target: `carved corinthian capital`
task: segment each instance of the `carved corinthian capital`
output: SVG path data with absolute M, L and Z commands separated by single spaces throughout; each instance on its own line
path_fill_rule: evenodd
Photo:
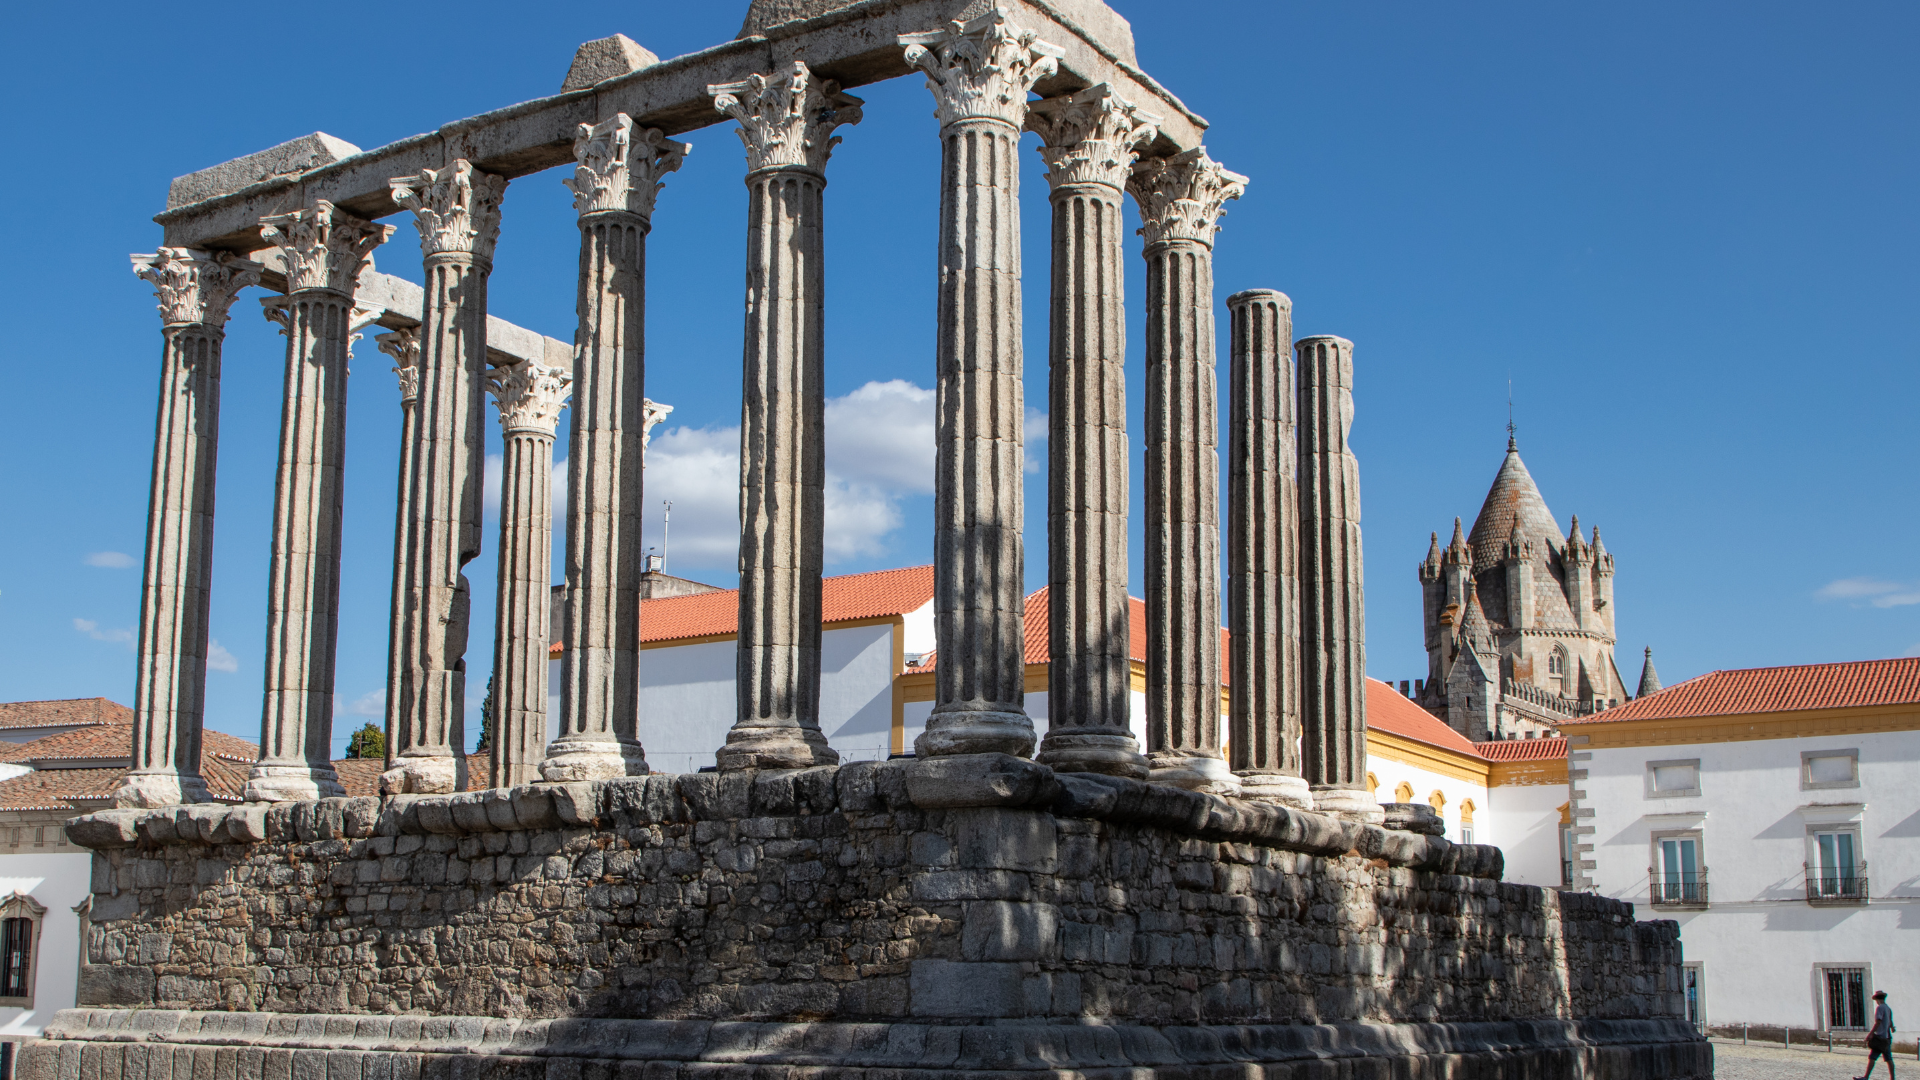
M 577 165 L 574 177 L 561 182 L 575 193 L 574 206 L 581 216 L 606 211 L 625 211 L 650 218 L 665 175 L 679 168 L 690 151 L 689 145 L 669 139 L 658 129 L 634 130 L 633 120 L 621 112 L 613 118 L 596 125 L 578 125 L 574 147 Z
M 262 237 L 280 249 L 285 262 L 288 293 L 321 287 L 352 296 L 359 274 L 371 265 L 371 251 L 391 236 L 395 228 L 368 222 L 337 208 L 328 200 L 316 199 L 309 208 L 263 218 L 260 226 Z
M 1063 50 L 1037 39 L 1037 34 L 1009 24 L 1007 10 L 996 7 L 967 22 L 954 21 L 941 30 L 899 36 L 896 41 L 905 47 L 905 61 L 924 70 L 937 102 L 936 116 L 943 125 L 966 119 L 994 119 L 1021 128 L 1027 109 L 1027 95 L 1037 81 L 1056 73 Z
M 653 428 L 666 420 L 667 416 L 674 411 L 674 406 L 657 403 L 649 399 L 643 399 L 643 425 L 642 442 L 643 450 L 649 444 Z
M 164 325 L 224 326 L 232 303 L 241 288 L 260 283 L 260 271 L 256 265 L 225 253 L 217 255 L 204 251 L 180 247 L 161 247 L 155 254 L 135 254 L 131 256 L 134 273 L 154 285 Z
M 1053 188 L 1080 183 L 1100 183 L 1118 190 L 1125 185 L 1140 148 L 1157 137 L 1161 118 L 1138 109 L 1135 104 L 1115 94 L 1109 85 L 1101 84 L 1068 95 L 1032 103 L 1026 119 L 1027 128 L 1039 134 L 1045 144 L 1038 150 L 1049 167 L 1048 179 Z
M 488 378 L 488 384 L 496 399 L 503 431 L 534 430 L 550 436 L 556 431 L 559 412 L 570 395 L 572 375 L 567 369 L 543 365 L 531 360 L 523 360 L 508 366 L 493 369 Z
M 1242 196 L 1249 178 L 1229 171 L 1209 157 L 1204 146 L 1165 158 L 1153 158 L 1137 163 L 1127 185 L 1137 201 L 1143 224 L 1139 231 L 1148 246 L 1161 241 L 1189 240 L 1211 246 L 1227 201 Z
M 857 124 L 862 117 L 863 100 L 840 92 L 837 82 L 816 80 L 803 60 L 794 60 L 785 74 L 771 77 L 754 73 L 744 81 L 707 86 L 708 93 L 714 96 L 716 109 L 740 122 L 737 132 L 746 148 L 749 173 L 777 167 L 803 167 L 817 173 L 823 172 L 833 146 L 842 140 L 830 134 L 837 126 Z
M 402 329 L 376 336 L 375 341 L 380 350 L 395 358 L 397 363 L 393 370 L 398 377 L 403 406 L 410 404 L 418 398 L 419 376 L 418 363 L 420 348 L 417 331 L 412 329 Z
M 424 255 L 469 254 L 490 263 L 499 232 L 501 203 L 507 183 L 502 177 L 478 171 L 464 158 L 440 169 L 424 169 L 416 176 L 392 178 L 389 183 L 396 203 L 414 213 Z

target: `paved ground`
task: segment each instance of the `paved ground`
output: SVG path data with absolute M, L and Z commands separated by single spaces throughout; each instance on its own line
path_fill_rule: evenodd
M 1778 1046 L 1741 1045 L 1737 1040 L 1728 1041 L 1716 1038 L 1712 1040 L 1715 1054 L 1715 1080 L 1847 1080 L 1858 1075 L 1866 1064 L 1865 1051 L 1838 1047 L 1830 1054 L 1821 1049 L 1797 1047 L 1789 1052 Z M 1901 1073 L 1920 1080 L 1920 1062 L 1911 1054 L 1902 1054 L 1898 1062 Z M 1875 1065 L 1874 1080 L 1888 1077 L 1886 1065 L 1882 1062 Z

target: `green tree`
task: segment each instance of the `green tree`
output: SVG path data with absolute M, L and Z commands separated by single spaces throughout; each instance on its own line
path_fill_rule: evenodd
M 386 758 L 386 741 L 384 732 L 372 723 L 368 723 L 351 736 L 345 753 L 348 758 L 361 759 Z
M 481 706 L 481 714 L 479 720 L 478 740 L 475 749 L 476 754 L 490 751 L 491 741 L 491 724 L 494 700 L 493 694 L 494 686 L 494 678 L 490 674 Z

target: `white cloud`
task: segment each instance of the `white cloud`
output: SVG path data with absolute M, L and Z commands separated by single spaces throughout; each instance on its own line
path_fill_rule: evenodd
M 1920 586 L 1866 577 L 1838 579 L 1817 590 L 1816 596 L 1823 600 L 1846 600 L 1856 607 L 1868 604 L 1877 608 L 1887 608 L 1920 604 Z
M 934 489 L 935 425 L 935 393 L 896 378 L 885 382 L 870 382 L 842 397 L 829 399 L 825 405 L 826 463 L 828 474 L 850 485 L 899 494 L 931 494 Z
M 132 631 L 128 629 L 118 629 L 102 630 L 96 622 L 75 617 L 72 622 L 76 631 L 87 635 L 93 640 L 112 643 L 123 644 L 132 652 L 136 639 Z
M 87 554 L 83 560 L 86 565 L 95 567 L 115 569 L 127 569 L 136 566 L 136 560 L 130 555 L 115 551 L 101 551 Z
M 335 716 L 347 715 L 363 717 L 383 718 L 385 716 L 386 694 L 384 690 L 371 690 L 349 701 L 342 696 L 335 696 Z
M 643 518 L 645 535 L 653 542 L 660 536 L 664 501 L 673 503 L 668 541 L 669 573 L 675 565 L 726 565 L 734 560 L 739 540 L 739 428 L 735 426 L 700 428 L 682 426 L 666 430 L 656 428 L 647 450 Z
M 209 639 L 206 666 L 210 670 L 236 674 L 239 668 L 237 658 L 215 639 Z
M 1048 414 L 1028 407 L 1024 420 L 1024 453 L 1023 472 L 1030 475 L 1043 473 L 1047 460 Z

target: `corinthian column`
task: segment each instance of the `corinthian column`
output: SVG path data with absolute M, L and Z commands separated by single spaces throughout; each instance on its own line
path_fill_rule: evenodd
M 824 500 L 824 283 L 823 208 L 824 170 L 840 125 L 859 122 L 861 101 L 814 77 L 798 59 L 782 74 L 708 87 L 718 110 L 736 119 L 747 154 L 749 205 L 741 444 L 741 517 L 735 723 L 717 757 L 720 769 L 797 768 L 838 763 L 819 728 L 821 589 Z
M 288 340 L 268 596 L 267 640 L 261 759 L 253 767 L 244 792 L 249 801 L 303 800 L 344 794 L 331 765 L 330 746 L 338 604 L 347 366 L 351 341 L 368 312 L 356 312 L 352 298 L 358 275 L 371 263 L 370 254 L 394 229 L 363 221 L 320 199 L 304 209 L 261 219 L 262 236 L 280 249 L 286 268 L 288 295 L 268 301 L 267 316 L 280 324 Z
M 1101 85 L 1032 105 L 1026 126 L 1040 134 L 1051 187 L 1052 223 L 1051 298 L 1049 314 L 1048 551 L 1049 676 L 1048 728 L 1037 759 L 1061 771 L 1086 771 L 1145 778 L 1148 764 L 1131 732 L 1127 522 L 1129 467 L 1126 416 L 1122 190 L 1139 148 L 1156 137 L 1159 121 Z
M 446 166 L 389 181 L 395 202 L 414 213 L 424 257 L 425 299 L 416 367 L 417 398 L 408 421 L 407 471 L 400 489 L 388 682 L 389 769 L 381 776 L 382 793 L 447 793 L 465 787 L 464 699 L 470 595 L 463 569 L 481 550 L 487 286 L 506 181 L 457 160 Z
M 416 408 L 419 391 L 419 335 L 416 329 L 403 329 L 375 336 L 378 348 L 396 360 L 393 371 L 398 381 L 402 419 L 396 492 L 405 492 L 413 467 Z M 405 579 L 397 571 L 393 577 L 390 607 L 389 639 L 388 701 L 395 700 L 394 673 L 402 668 L 401 637 L 395 630 L 405 621 Z M 385 723 L 386 768 L 391 766 L 398 736 L 393 713 L 389 707 Z M 406 533 L 409 509 L 404 499 L 396 498 L 396 546 Z
M 1139 204 L 1147 265 L 1145 452 L 1146 685 L 1149 756 L 1153 781 L 1229 793 L 1238 787 L 1221 755 L 1219 733 L 1221 687 L 1216 356 L 1213 319 L 1212 245 L 1224 202 L 1243 194 L 1246 178 L 1225 170 L 1200 147 L 1171 157 L 1141 161 L 1128 183 Z
M 571 373 L 526 360 L 499 370 L 489 381 L 497 401 L 504 440 L 501 498 L 489 786 L 502 787 L 537 782 L 546 741 L 550 627 L 551 530 L 551 475 L 555 429 L 571 383 Z
M 636 131 L 628 115 L 620 114 L 605 122 L 576 129 L 576 175 L 565 183 L 573 191 L 582 234 L 570 437 L 566 575 L 569 601 L 563 643 L 560 731 L 540 767 L 545 780 L 559 782 L 643 774 L 648 771 L 638 734 L 640 578 L 644 570 L 640 523 L 643 494 L 645 240 L 662 176 L 678 168 L 688 148 L 653 129 Z
M 205 801 L 210 797 L 199 770 L 206 664 L 218 427 L 221 348 L 230 305 L 240 289 L 259 282 L 259 273 L 243 261 L 185 248 L 161 248 L 156 254 L 132 256 L 135 273 L 154 284 L 163 322 L 163 351 L 146 542 L 132 740 L 132 768 L 113 793 L 116 806 L 153 807 Z
M 1385 813 L 1364 787 L 1366 756 L 1364 613 L 1358 467 L 1347 441 L 1352 417 L 1352 342 L 1334 336 L 1315 336 L 1297 342 L 1299 401 L 1299 447 L 1301 659 L 1304 770 L 1317 808 L 1356 820 L 1379 822 Z
M 938 654 L 933 712 L 915 747 L 919 756 L 1001 752 L 1025 756 L 1034 748 L 1034 728 L 1024 709 L 1023 588 L 1023 421 L 1017 147 L 1033 83 L 1054 73 L 1062 51 L 1007 23 L 1006 12 L 995 7 L 974 20 L 900 38 L 908 62 L 925 70 L 941 127 L 942 162 L 936 350 L 937 388 L 935 567 L 935 623 Z
M 1228 579 L 1230 704 L 1229 728 L 1232 765 L 1245 794 L 1304 809 L 1313 806 L 1296 742 L 1300 731 L 1298 537 L 1290 298 L 1274 290 L 1250 290 L 1230 296 L 1230 434 L 1227 559 Z

